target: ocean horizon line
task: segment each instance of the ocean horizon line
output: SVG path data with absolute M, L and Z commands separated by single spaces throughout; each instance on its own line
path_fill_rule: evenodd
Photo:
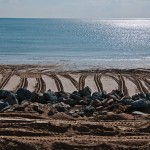
M 59 19 L 74 20 L 150 20 L 150 18 L 98 18 L 100 19 L 96 18 L 98 19 L 94 18 L 64 18 L 66 17 L 62 18 L 60 18 L 54 17 L 56 18 L 50 17 L 51 18 L 44 17 L 46 18 L 42 17 L 43 18 L 39 17 L 0 17 L 0 19 L 57 19 L 55 20 Z

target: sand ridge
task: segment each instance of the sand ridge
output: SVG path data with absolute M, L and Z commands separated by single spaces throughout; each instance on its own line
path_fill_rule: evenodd
M 8 112 L 0 114 L 1 125 L 0 123 L 0 137 L 1 141 L 4 140 L 3 143 L 6 146 L 5 140 L 12 144 L 12 146 L 22 147 L 18 144 L 24 145 L 25 149 L 29 144 L 33 147 L 37 147 L 37 149 L 43 148 L 48 150 L 53 149 L 60 149 L 58 150 L 65 149 L 67 150 L 72 149 L 85 149 L 83 148 L 90 149 L 105 149 L 105 148 L 113 150 L 114 149 L 121 149 L 123 148 L 128 150 L 134 147 L 135 149 L 142 148 L 149 148 L 150 133 L 148 129 L 149 127 L 149 121 L 141 118 L 137 119 L 136 117 L 132 117 L 130 120 L 130 116 L 124 117 L 119 120 L 102 120 L 98 121 L 93 118 L 87 120 L 86 118 L 72 119 L 74 120 L 66 119 L 54 119 L 50 117 L 48 118 L 37 114 L 17 112 Z M 136 143 L 138 140 L 138 144 Z

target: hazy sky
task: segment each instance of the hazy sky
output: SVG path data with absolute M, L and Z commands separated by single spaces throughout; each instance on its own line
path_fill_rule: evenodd
M 150 18 L 150 0 L 0 0 L 0 17 L 20 17 L 25 18 L 23 17 L 40 18 L 89 18 L 93 19 L 106 18 Z

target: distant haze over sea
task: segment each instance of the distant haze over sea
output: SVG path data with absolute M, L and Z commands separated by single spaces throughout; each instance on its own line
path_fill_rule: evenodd
M 61 64 L 71 69 L 107 68 L 150 68 L 150 19 L 121 19 L 97 20 L 75 19 L 10 19 L 0 18 L 0 64 L 47 64 L 51 63 L 56 64 L 56 63 Z

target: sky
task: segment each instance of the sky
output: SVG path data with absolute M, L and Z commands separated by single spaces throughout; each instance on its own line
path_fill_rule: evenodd
M 150 18 L 150 0 L 0 0 L 0 18 L 83 18 L 92 19 L 111 18 Z

